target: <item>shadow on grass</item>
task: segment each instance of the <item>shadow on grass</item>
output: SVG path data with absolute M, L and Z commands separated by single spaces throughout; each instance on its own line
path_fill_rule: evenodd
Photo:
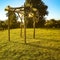
M 17 42 L 19 46 L 19 44 L 26 45 L 27 45 L 40 48 L 47 49 L 51 50 L 60 51 L 60 48 L 51 47 L 41 46 L 40 43 L 35 42 L 37 43 L 33 42 L 32 43 L 28 43 L 24 44 L 26 43 L 21 43 L 17 41 L 18 42 L 11 41 L 9 42 L 3 44 L 5 45 L 1 46 L 0 47 L 1 48 L 6 46 L 10 43 L 17 44 Z M 41 41 L 37 41 L 39 42 Z
M 60 49 L 58 48 L 48 47 L 37 45 L 33 43 L 34 44 L 30 43 L 25 44 L 27 45 L 40 48 L 47 49 L 51 50 L 60 51 Z
M 50 37 L 50 40 L 47 36 L 47 38 L 42 37 L 44 38 L 38 37 L 40 38 L 36 37 L 35 40 L 48 40 L 50 42 L 51 41 L 56 42 L 60 42 L 60 40 L 58 39 L 51 39 Z M 32 37 L 27 37 L 28 40 L 29 38 L 29 40 L 34 38 Z
M 36 38 L 36 40 L 48 40 L 50 42 L 51 41 L 56 42 L 60 42 L 60 40 L 55 39 L 51 39 L 43 38 Z
M 11 42 L 16 44 L 16 43 L 20 44 L 27 45 L 40 48 L 47 49 L 51 50 L 60 51 L 60 48 L 50 47 L 42 46 L 39 44 L 38 46 L 35 42 L 31 43 L 28 43 L 24 44 L 26 43 L 15 42 L 11 41 Z M 38 42 L 40 42 L 39 40 Z M 35 44 L 34 45 L 34 43 L 35 43 Z
M 3 42 L 5 43 L 0 43 L 0 49 L 6 47 L 8 44 L 8 42 Z

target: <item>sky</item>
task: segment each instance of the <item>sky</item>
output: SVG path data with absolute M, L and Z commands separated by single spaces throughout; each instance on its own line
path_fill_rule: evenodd
M 46 19 L 50 20 L 48 19 L 54 19 L 59 20 L 60 18 L 60 0 L 43 0 L 44 3 L 46 3 L 44 4 L 48 6 L 48 11 L 49 13 L 47 17 L 46 15 Z M 4 9 L 9 5 L 13 7 L 19 7 L 24 4 L 25 0 L 0 0 L 0 20 L 6 20 L 7 19 L 6 15 L 6 11 Z
M 54 19 L 59 20 L 60 18 L 60 0 L 43 0 L 46 5 L 48 6 L 48 10 L 49 14 L 48 13 L 47 19 Z

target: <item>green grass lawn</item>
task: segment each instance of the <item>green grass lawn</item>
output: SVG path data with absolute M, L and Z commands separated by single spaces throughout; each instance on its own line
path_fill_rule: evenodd
M 0 31 L 0 60 L 60 60 L 60 29 L 36 29 L 36 36 L 34 40 L 33 37 L 33 29 L 27 29 L 27 44 L 24 43 L 24 29 L 23 32 L 23 36 L 21 39 L 20 34 L 20 29 L 11 29 L 10 33 L 11 31 L 11 37 L 10 35 L 11 38 L 9 43 L 8 38 L 8 31 L 7 30 L 3 31 Z

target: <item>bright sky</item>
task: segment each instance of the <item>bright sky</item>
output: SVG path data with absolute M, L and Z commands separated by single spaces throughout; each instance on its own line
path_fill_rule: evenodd
M 57 20 L 60 19 L 60 0 L 43 0 L 44 2 L 48 7 L 49 15 L 48 13 L 47 19 L 52 19 L 52 18 Z
M 48 7 L 49 14 L 48 15 L 46 18 L 48 19 L 52 19 L 53 18 L 58 20 L 59 18 L 60 20 L 60 0 L 43 0 L 43 1 Z M 6 15 L 6 11 L 3 10 L 7 7 L 5 6 L 8 6 L 9 5 L 13 7 L 18 7 L 22 5 L 23 5 L 25 0 L 0 0 L 0 20 L 4 20 L 7 19 Z

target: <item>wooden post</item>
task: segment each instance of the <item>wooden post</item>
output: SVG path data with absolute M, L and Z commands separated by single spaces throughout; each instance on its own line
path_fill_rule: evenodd
M 33 29 L 34 27 L 33 35 L 34 40 L 35 38 L 35 20 L 33 16 Z
M 20 35 L 22 38 L 22 18 L 21 21 L 21 31 Z
M 26 44 L 26 20 L 24 18 L 24 38 Z
M 36 18 L 36 14 L 37 10 L 36 8 L 33 8 L 34 13 L 33 20 L 33 29 L 34 27 L 33 37 L 35 40 L 35 26 L 36 20 L 35 22 Z
M 18 15 L 21 20 L 21 28 L 20 35 L 22 38 L 22 20 L 18 12 Z
M 8 39 L 10 42 L 10 12 L 8 10 Z
M 24 5 L 24 39 L 26 45 L 26 15 L 25 4 Z

